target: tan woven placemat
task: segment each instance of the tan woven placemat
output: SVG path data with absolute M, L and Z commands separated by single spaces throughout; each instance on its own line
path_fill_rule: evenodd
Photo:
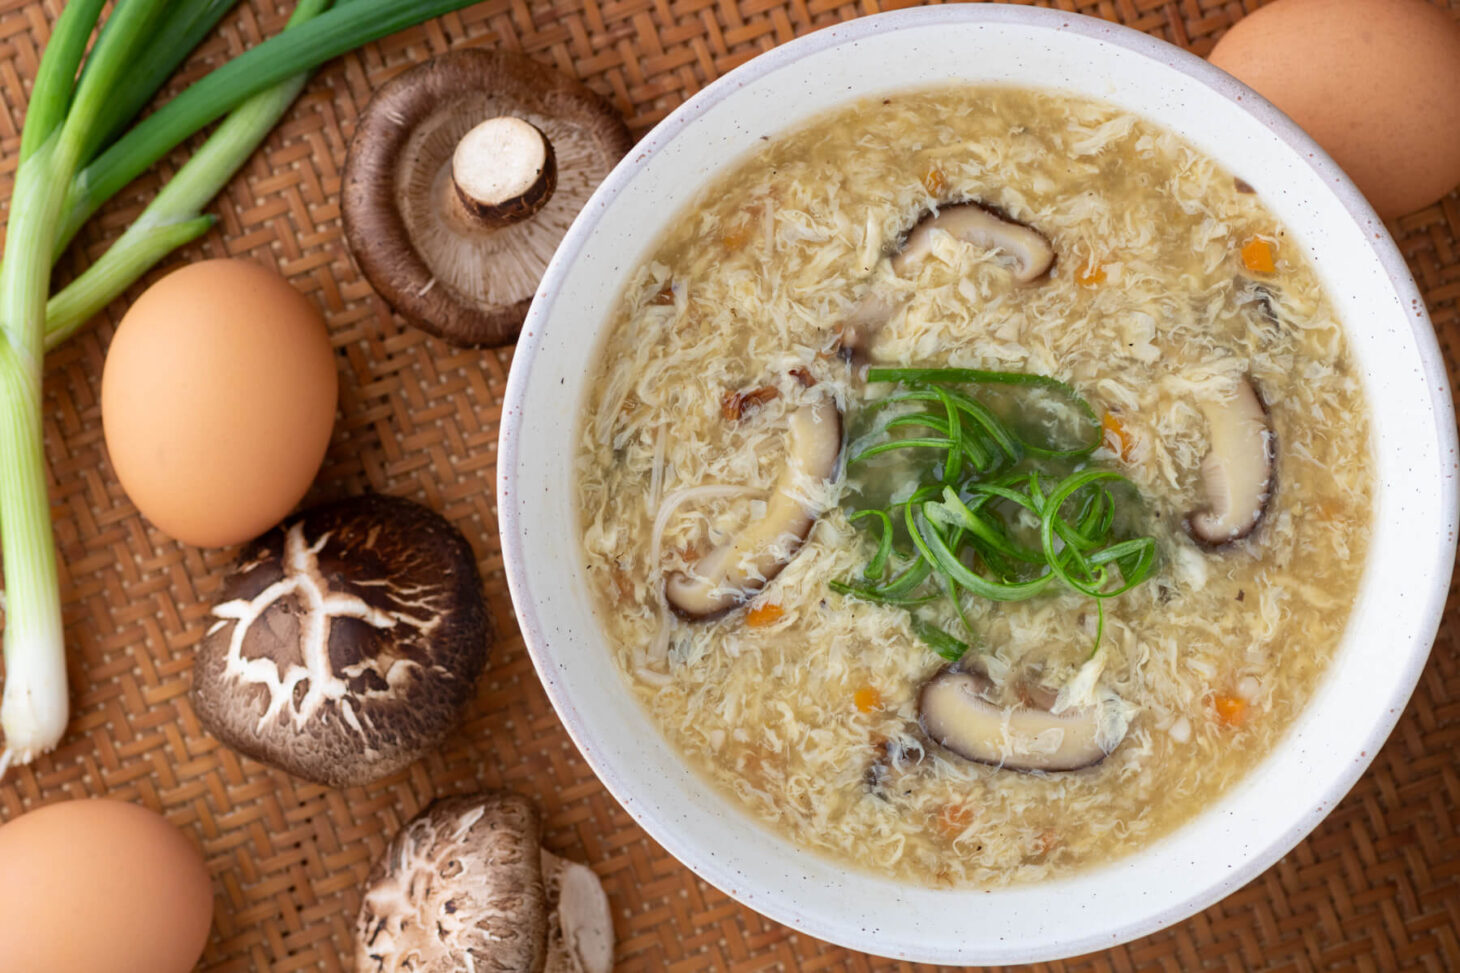
M 614 905 L 620 971 L 913 969 L 830 947 L 756 915 L 700 881 L 647 837 L 597 782 L 558 723 L 536 679 L 514 623 L 502 572 L 493 501 L 497 428 L 510 352 L 459 352 L 402 325 L 362 281 L 343 246 L 337 200 L 346 141 L 372 89 L 408 65 L 457 45 L 517 48 L 581 78 L 616 103 L 640 135 L 699 87 L 753 55 L 819 26 L 894 5 L 864 0 L 491 0 L 344 58 L 321 72 L 269 142 L 214 206 L 222 222 L 181 258 L 239 254 L 277 267 L 327 311 L 342 376 L 342 418 L 314 496 L 326 498 L 370 489 L 413 497 L 445 513 L 466 532 L 480 559 L 500 640 L 466 724 L 438 754 L 375 786 L 334 792 L 241 759 L 202 733 L 187 701 L 191 654 L 229 554 L 181 548 L 148 527 L 120 492 L 103 449 L 98 403 L 102 358 L 123 302 L 48 362 L 46 414 L 55 519 L 63 560 L 74 714 L 62 749 L 0 783 L 0 820 L 57 799 L 107 794 L 159 808 L 204 848 L 215 882 L 217 919 L 202 968 L 218 971 L 348 969 L 358 884 L 395 829 L 437 795 L 486 787 L 513 787 L 541 804 L 549 846 L 598 869 Z M 1453 596 L 1432 659 L 1396 732 L 1360 783 L 1308 840 L 1250 885 L 1181 925 L 1104 953 L 1041 968 L 1065 970 L 1460 969 L 1460 772 L 1460 616 Z M 1427 297 L 1453 376 L 1460 352 L 1460 194 L 1398 222 L 1399 242 Z M 27 85 L 61 0 L 0 0 L 0 189 L 7 197 Z M 1059 6 L 1119 21 L 1205 54 L 1244 5 L 1216 0 L 1063 0 Z M 189 77 L 281 28 L 288 0 L 247 0 L 193 61 Z M 61 273 L 95 256 L 156 190 L 155 174 L 125 192 L 89 229 Z

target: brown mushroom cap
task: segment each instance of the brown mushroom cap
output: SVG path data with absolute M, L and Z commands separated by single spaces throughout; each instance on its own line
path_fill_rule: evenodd
M 369 495 L 312 508 L 250 544 L 226 580 L 214 613 L 218 619 L 198 647 L 194 671 L 193 704 L 206 729 L 234 749 L 306 779 L 333 786 L 364 783 L 392 773 L 434 746 L 457 724 L 485 664 L 489 639 L 488 620 L 474 556 L 463 535 L 438 514 L 405 499 Z
M 542 973 L 547 955 L 549 909 L 542 871 L 537 810 L 527 799 L 505 791 L 437 800 L 399 832 L 369 874 L 356 927 L 355 969 L 363 973 L 475 971 L 479 973 Z
M 382 87 L 370 102 L 352 139 L 344 175 L 342 210 L 347 239 L 360 268 L 380 295 L 414 324 L 459 346 L 506 344 L 515 339 L 545 267 L 565 232 L 598 184 L 633 144 L 622 120 L 609 104 L 578 82 L 550 68 L 511 53 L 470 49 L 451 52 L 408 70 Z M 472 212 L 452 189 L 453 156 L 462 139 L 482 122 L 506 116 L 528 123 L 545 136 L 555 184 L 537 198 L 501 200 L 502 215 L 528 218 L 503 226 Z

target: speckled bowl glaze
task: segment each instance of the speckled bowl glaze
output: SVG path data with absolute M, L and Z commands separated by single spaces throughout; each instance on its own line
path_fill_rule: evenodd
M 1179 921 L 1251 880 L 1309 832 L 1355 782 L 1394 725 L 1429 654 L 1452 571 L 1457 511 L 1455 426 L 1445 371 L 1421 297 L 1387 231 L 1351 183 L 1303 132 L 1258 95 L 1200 59 L 1148 36 L 1086 17 L 1039 9 L 982 4 L 921 9 L 877 16 L 822 30 L 757 57 L 701 92 L 659 125 L 608 178 L 571 229 L 546 274 L 523 331 L 508 385 L 500 444 L 498 497 L 506 569 L 521 628 L 543 683 L 564 724 L 604 783 L 654 839 L 709 882 L 762 913 L 814 936 L 873 954 L 939 963 L 986 964 L 1047 960 L 1111 946 Z M 1214 807 L 1145 850 L 1061 880 L 993 891 L 928 889 L 852 869 L 792 844 L 721 796 L 672 750 L 626 688 L 594 619 L 581 560 L 574 483 L 580 414 L 609 318 L 627 276 L 695 192 L 770 136 L 859 97 L 937 84 L 992 81 L 1051 87 L 1099 97 L 1171 128 L 1253 184 L 1316 265 L 1347 328 L 1369 395 L 1380 481 L 1370 562 L 1339 654 L 1313 699 L 1272 754 Z

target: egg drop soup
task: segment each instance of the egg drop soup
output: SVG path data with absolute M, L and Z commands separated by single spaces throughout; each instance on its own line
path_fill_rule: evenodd
M 592 596 L 626 683 L 667 738 L 730 799 L 792 841 L 859 867 L 935 886 L 987 886 L 1042 879 L 1128 853 L 1209 807 L 1279 741 L 1333 658 L 1363 571 L 1374 485 L 1365 400 L 1342 329 L 1299 245 L 1263 204 L 1261 181 L 1243 182 L 1170 132 L 1101 103 L 1033 90 L 968 86 L 867 100 L 774 139 L 711 184 L 635 272 L 618 303 L 582 419 L 576 488 Z

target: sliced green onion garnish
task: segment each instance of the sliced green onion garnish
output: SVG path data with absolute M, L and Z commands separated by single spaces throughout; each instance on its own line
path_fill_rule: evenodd
M 1114 470 L 1069 468 L 1092 454 L 1104 437 L 1094 410 L 1070 385 L 1045 376 L 960 369 L 874 368 L 867 373 L 870 382 L 898 382 L 904 387 L 866 406 L 871 417 L 892 405 L 919 407 L 878 421 L 848 466 L 897 450 L 927 451 L 912 495 L 891 505 L 854 510 L 849 520 L 878 524 L 876 549 L 857 582 L 832 582 L 831 589 L 850 597 L 909 608 L 935 601 L 947 602 L 971 641 L 960 640 L 917 614 L 912 621 L 918 637 L 945 658 L 957 658 L 976 639 L 963 602 L 965 596 L 1012 602 L 1036 597 L 1057 584 L 1096 599 L 1098 620 L 1092 653 L 1099 648 L 1105 626 L 1104 601 L 1125 592 L 1150 576 L 1157 560 L 1153 537 L 1118 537 L 1119 506 L 1114 487 L 1131 482 Z M 994 410 L 960 387 L 981 384 L 1037 388 L 1059 394 L 1091 432 L 1089 440 L 1073 446 L 1028 440 L 1015 434 Z

